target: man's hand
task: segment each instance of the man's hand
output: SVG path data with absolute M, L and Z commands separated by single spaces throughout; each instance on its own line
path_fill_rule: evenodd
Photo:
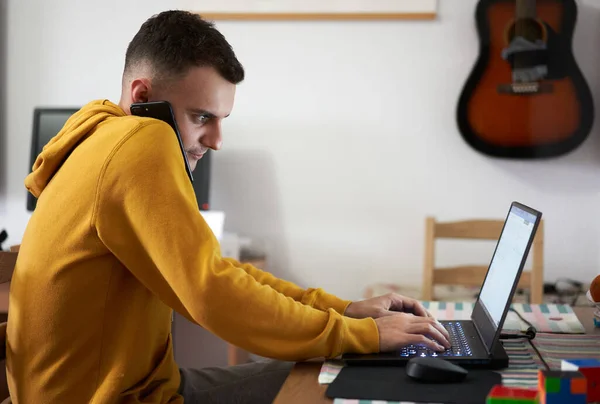
M 405 297 L 394 293 L 390 293 L 385 295 L 361 301 L 353 302 L 348 306 L 344 315 L 350 317 L 359 319 L 371 317 L 375 319 L 386 316 L 395 315 L 400 312 L 409 313 L 423 317 L 431 317 L 430 313 L 425 309 L 421 303 L 414 299 Z
M 448 340 L 448 333 L 441 324 L 431 317 L 423 317 L 405 313 L 395 313 L 397 314 L 384 316 L 375 320 L 379 330 L 380 348 L 380 352 L 390 352 L 411 344 L 415 344 L 423 345 L 435 351 L 443 351 L 451 346 Z
M 450 347 L 448 332 L 417 300 L 391 293 L 385 295 L 361 301 L 351 303 L 346 309 L 345 316 L 356 318 L 374 318 L 379 328 L 381 350 L 413 344 L 424 344 L 435 350 L 443 350 Z M 428 337 L 434 338 L 441 346 Z

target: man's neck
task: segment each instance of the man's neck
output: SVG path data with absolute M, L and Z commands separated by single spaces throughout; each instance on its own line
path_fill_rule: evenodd
M 121 98 L 118 104 L 121 109 L 128 115 L 131 115 L 130 107 L 132 103 L 130 100 L 126 99 L 126 97 L 121 96 Z

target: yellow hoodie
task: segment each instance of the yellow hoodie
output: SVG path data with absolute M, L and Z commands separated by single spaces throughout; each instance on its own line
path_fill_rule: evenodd
M 218 242 L 200 213 L 175 135 L 168 125 L 157 120 L 126 115 L 116 104 L 105 100 L 90 102 L 68 120 L 61 132 L 44 148 L 24 184 L 39 200 L 25 232 L 11 287 L 7 339 L 7 365 L 9 388 L 14 403 L 100 404 L 109 403 L 183 403 L 177 392 L 180 382 L 171 339 L 171 309 L 229 342 L 259 355 L 285 360 L 338 356 L 341 352 L 377 353 L 380 339 L 373 319 L 352 319 L 342 315 L 349 303 L 318 289 L 305 290 L 251 266 L 221 256 Z

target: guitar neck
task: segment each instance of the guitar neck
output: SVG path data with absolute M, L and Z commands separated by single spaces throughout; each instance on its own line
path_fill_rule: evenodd
M 536 6 L 536 0 L 516 0 L 516 15 L 517 19 L 534 19 L 537 17 Z

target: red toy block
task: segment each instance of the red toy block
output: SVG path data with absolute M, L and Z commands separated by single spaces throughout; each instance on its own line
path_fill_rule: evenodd
M 600 402 L 600 360 L 596 359 L 564 359 L 561 363 L 561 370 L 572 371 L 578 371 L 585 376 L 587 385 L 587 403 Z
M 537 390 L 521 388 L 513 388 L 500 385 L 495 385 L 487 396 L 486 404 L 502 404 L 506 403 L 538 404 L 538 392 Z

